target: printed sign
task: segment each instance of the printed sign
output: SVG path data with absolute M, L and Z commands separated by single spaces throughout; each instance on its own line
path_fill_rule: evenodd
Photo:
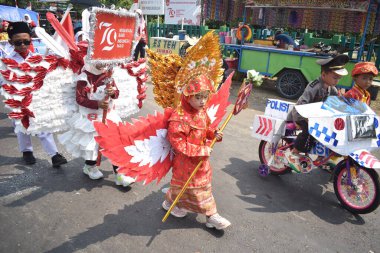
M 329 149 L 322 144 L 318 142 L 317 141 L 310 151 L 309 154 L 312 154 L 320 156 L 328 156 L 330 151 Z
M 90 37 L 90 46 L 88 52 L 88 59 L 91 61 L 102 61 L 105 63 L 122 63 L 131 58 L 135 41 L 134 41 L 137 36 L 137 15 L 133 13 L 124 11 L 116 11 L 99 8 L 93 8 L 90 21 L 95 25 L 91 26 Z
M 180 50 L 180 49 L 185 42 L 183 41 L 175 40 L 166 38 L 152 37 L 150 39 L 150 49 L 155 52 L 162 54 L 179 54 Z
M 140 0 L 139 3 L 140 8 L 142 11 L 143 15 L 164 15 L 164 0 Z
M 281 100 L 277 99 L 268 99 L 265 111 L 265 115 L 276 118 L 286 120 L 287 118 L 288 113 L 293 109 L 294 105 L 294 103 Z
M 189 0 L 185 1 L 179 0 L 165 0 L 165 24 L 182 24 L 182 20 L 184 25 L 200 25 L 201 7 L 201 1 L 197 0 Z
M 252 137 L 262 140 L 269 141 L 275 143 L 277 143 L 285 131 L 285 122 L 286 121 L 262 115 L 255 115 L 254 121 L 253 122 L 252 131 L 251 133 Z

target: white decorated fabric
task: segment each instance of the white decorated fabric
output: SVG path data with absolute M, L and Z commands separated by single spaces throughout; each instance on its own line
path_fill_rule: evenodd
M 29 118 L 29 127 L 26 129 L 23 125 L 20 119 L 15 119 L 15 132 L 21 132 L 34 135 L 44 132 L 48 132 L 53 133 L 69 129 L 66 122 L 73 114 L 77 109 L 77 105 L 75 99 L 75 85 L 73 81 L 73 77 L 74 75 L 71 69 L 67 68 L 57 67 L 56 69 L 46 74 L 41 88 L 31 92 L 32 98 L 31 102 L 28 108 L 35 116 Z M 5 80 L 1 74 L 0 77 L 0 83 L 11 85 L 18 90 L 28 87 L 33 87 L 34 82 L 24 83 L 14 82 Z M 1 62 L 1 69 L 5 70 L 9 69 L 18 76 L 29 75 L 34 78 L 36 76 L 36 72 L 32 71 L 26 73 L 16 68 L 9 68 Z M 25 96 L 8 93 L 2 86 L 1 93 L 6 100 L 13 99 L 21 102 L 24 97 Z M 44 60 L 37 64 L 27 63 L 32 67 L 42 66 L 47 69 L 49 68 L 50 64 Z M 13 112 L 20 112 L 21 108 L 14 108 L 7 106 L 5 106 Z
M 98 153 L 98 148 L 94 138 L 97 134 L 93 124 L 94 121 L 102 121 L 103 113 L 103 109 L 98 109 L 98 110 L 86 108 L 82 106 L 79 106 L 79 111 L 73 115 L 71 119 L 69 119 L 67 123 L 70 128 L 70 130 L 62 134 L 58 135 L 58 139 L 61 144 L 65 146 L 66 150 L 74 157 L 81 157 L 87 160 L 96 160 Z M 88 94 L 89 99 L 98 101 L 103 99 L 105 96 L 105 85 L 98 87 L 95 93 Z M 109 104 L 110 109 L 107 114 L 107 119 L 108 119 L 114 122 L 120 122 L 121 120 L 114 108 L 113 101 L 112 99 Z M 87 81 L 86 75 L 83 72 L 75 81 L 82 80 Z M 90 87 L 89 82 L 87 87 Z
M 140 110 L 138 106 L 138 100 L 137 96 L 139 95 L 137 88 L 138 85 L 136 77 L 130 75 L 127 70 L 119 67 L 115 67 L 114 70 L 113 77 L 116 85 L 119 90 L 119 98 L 114 101 L 115 107 L 118 113 L 121 118 L 125 118 L 131 115 L 136 113 Z M 132 69 L 134 73 L 141 69 L 145 67 L 145 62 L 144 64 L 140 64 L 140 66 Z

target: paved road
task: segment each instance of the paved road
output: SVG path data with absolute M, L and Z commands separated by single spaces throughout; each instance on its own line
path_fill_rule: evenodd
M 110 164 L 106 161 L 101 167 L 105 175 L 103 180 L 95 181 L 89 180 L 81 171 L 83 164 L 82 159 L 73 159 L 59 146 L 70 162 L 59 170 L 51 168 L 47 155 L 43 153 L 38 139 L 34 139 L 35 151 L 38 162 L 32 166 L 25 166 L 19 157 L 16 138 L 12 131 L 11 125 L 5 114 L 5 109 L 1 107 L 0 126 L 0 252 L 184 252 L 373 252 L 380 252 L 380 223 L 379 210 L 367 215 L 354 216 L 340 207 L 335 196 L 327 173 L 318 170 L 308 175 L 289 174 L 279 177 L 260 178 L 255 170 L 259 165 L 257 152 L 258 142 L 250 137 L 249 127 L 254 115 L 262 112 L 265 105 L 265 98 L 274 95 L 264 89 L 259 89 L 253 96 L 250 107 L 232 119 L 226 129 L 223 143 L 216 146 L 211 161 L 214 169 L 213 188 L 219 212 L 234 224 L 225 231 L 217 231 L 204 228 L 205 217 L 192 214 L 183 219 L 170 218 L 164 223 L 160 222 L 165 212 L 160 208 L 164 196 L 161 190 L 169 185 L 169 174 L 159 185 L 153 184 L 147 186 L 137 183 L 130 188 L 125 189 L 115 186 Z M 158 109 L 152 98 L 151 88 L 149 84 L 148 98 L 139 116 Z

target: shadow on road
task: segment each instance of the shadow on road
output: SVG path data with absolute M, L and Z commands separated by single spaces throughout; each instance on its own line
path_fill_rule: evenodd
M 10 126 L 8 127 L 3 126 L 1 127 L 0 128 L 0 139 L 4 139 L 12 137 L 15 137 L 15 135 L 13 131 L 14 131 L 14 128 Z M 1 116 L 1 112 L 0 115 Z M 0 119 L 1 121 L 1 118 Z
M 13 158 L 0 156 L 0 167 L 17 164 L 14 168 L 19 172 L 12 174 L 1 174 L 0 177 L 0 197 L 6 197 L 9 195 L 16 194 L 20 197 L 4 206 L 13 207 L 22 206 L 39 199 L 47 195 L 56 192 L 74 192 L 83 189 L 90 191 L 95 188 L 99 188 L 107 186 L 113 187 L 125 192 L 130 190 L 130 187 L 125 188 L 116 186 L 113 181 L 105 180 L 90 180 L 87 176 L 82 173 L 81 169 L 83 165 L 83 159 L 78 159 L 72 160 L 67 164 L 58 169 L 52 167 L 50 161 L 37 159 L 37 163 L 31 166 L 22 165 L 23 161 L 19 158 Z M 106 179 L 112 172 L 111 168 L 107 168 L 103 165 L 101 169 Z M 28 191 L 28 194 L 18 194 L 24 191 Z M 108 164 L 107 162 L 107 167 L 112 167 Z M 66 183 L 70 180 L 70 184 Z
M 204 224 L 196 221 L 196 214 L 193 213 L 184 218 L 175 218 L 171 215 L 164 224 L 161 220 L 166 212 L 161 208 L 161 203 L 163 199 L 163 193 L 160 191 L 156 191 L 139 201 L 138 201 L 131 205 L 125 205 L 123 209 L 119 210 L 116 214 L 109 214 L 104 217 L 104 222 L 95 226 L 89 228 L 85 231 L 71 238 L 66 242 L 61 245 L 46 252 L 46 253 L 73 252 L 82 249 L 84 249 L 90 245 L 98 243 L 121 234 L 126 234 L 134 236 L 150 236 L 150 239 L 145 243 L 148 249 L 154 240 L 162 231 L 174 229 L 181 231 L 181 230 L 194 228 L 203 229 L 211 233 L 214 237 L 219 238 L 223 236 L 225 232 L 212 229 L 207 229 Z M 153 208 L 147 208 L 147 206 L 155 207 Z
M 8 117 L 6 113 L 0 112 L 0 120 L 2 120 L 8 118 Z
M 280 176 L 269 175 L 268 177 L 264 178 L 259 175 L 257 171 L 260 162 L 256 161 L 247 162 L 237 158 L 230 158 L 230 164 L 222 170 L 237 179 L 237 184 L 242 195 L 237 196 L 242 200 L 253 205 L 250 211 L 268 213 L 281 213 L 310 211 L 321 219 L 332 224 L 341 224 L 345 222 L 349 222 L 353 224 L 361 225 L 365 223 L 362 217 L 350 213 L 340 206 L 334 192 L 328 189 L 329 183 L 331 188 L 333 184 L 329 182 L 330 174 L 323 171 L 316 170 L 309 174 L 298 174 L 290 173 Z

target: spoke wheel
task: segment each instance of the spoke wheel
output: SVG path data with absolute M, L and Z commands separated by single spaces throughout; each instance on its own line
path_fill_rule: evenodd
M 295 99 L 299 97 L 302 93 L 304 90 L 306 85 L 306 81 L 304 77 L 299 71 L 295 70 L 285 70 L 279 75 L 277 80 L 276 87 L 281 96 L 288 99 Z
M 356 168 L 352 165 L 350 169 L 351 179 L 349 181 L 348 173 L 345 162 L 340 162 L 335 170 L 334 185 L 334 190 L 336 195 L 343 207 L 353 213 L 362 214 L 369 213 L 373 211 L 378 207 L 380 203 L 379 188 L 379 177 L 377 173 L 372 169 L 368 169 L 364 167 L 359 166 Z
M 291 171 L 291 168 L 290 168 L 286 166 L 282 163 L 280 161 L 276 155 L 277 154 L 275 145 L 269 142 L 263 141 L 261 141 L 259 147 L 259 156 L 261 163 L 269 167 L 270 173 L 276 175 L 280 175 L 285 174 Z M 276 159 L 276 167 L 272 166 L 268 166 L 270 159 Z M 281 139 L 277 145 L 277 148 L 287 144 L 284 140 Z

